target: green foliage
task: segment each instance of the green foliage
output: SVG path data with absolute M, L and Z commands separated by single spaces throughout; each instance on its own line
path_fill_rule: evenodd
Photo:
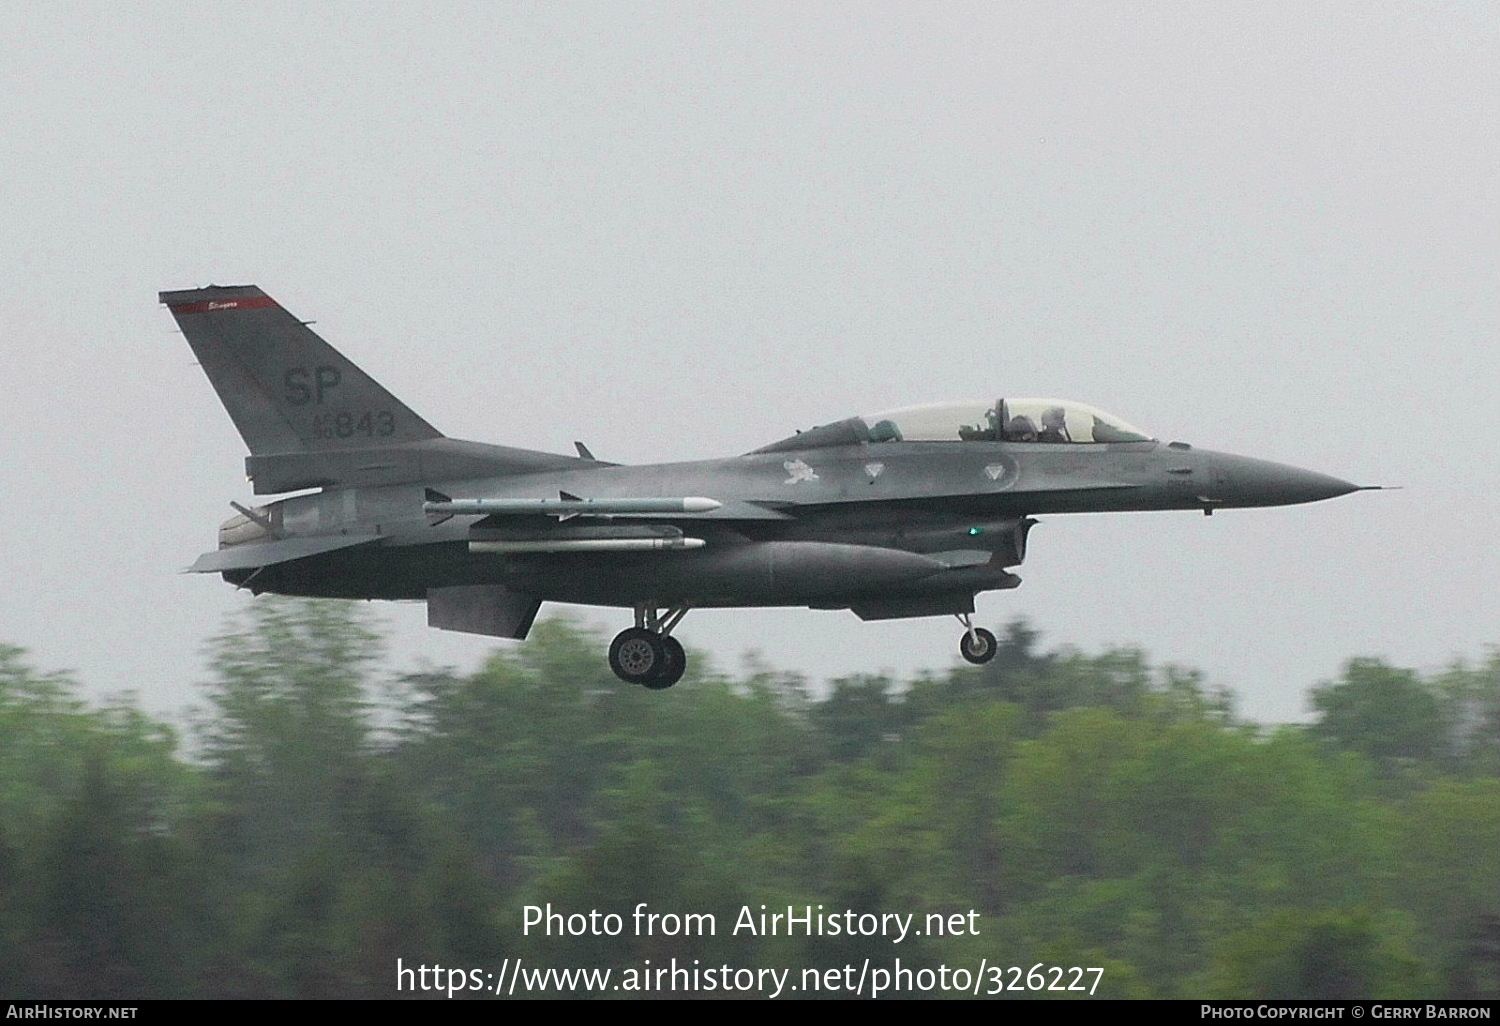
M 908 967 L 1006 962 L 1104 966 L 1103 995 L 1151 997 L 1494 996 L 1500 928 L 1500 746 L 1496 742 L 1500 654 L 1430 677 L 1363 659 L 1314 692 L 1315 724 L 1268 731 L 1234 721 L 1228 699 L 1194 670 L 1153 667 L 1141 651 L 1040 651 L 1037 633 L 1021 621 L 1003 629 L 996 661 L 899 682 L 882 676 L 841 678 L 817 701 L 801 678 L 756 667 L 738 678 L 697 671 L 668 693 L 625 688 L 608 673 L 597 638 L 564 620 L 539 623 L 527 644 L 499 650 L 475 673 L 427 670 L 384 681 L 377 633 L 358 604 L 259 600 L 215 641 L 191 758 L 178 752 L 174 732 L 127 705 L 91 709 L 65 676 L 31 670 L 17 649 L 0 646 L 0 992 L 60 997 L 393 996 L 396 962 L 494 970 L 508 956 L 554 967 L 679 962 L 833 968 L 900 955 Z M 908 940 L 731 936 L 739 908 L 786 907 L 979 914 L 980 932 Z M 629 915 L 643 901 L 650 912 L 715 914 L 717 932 L 552 938 L 521 930 L 524 905 Z
M 1430 761 L 1442 752 L 1445 725 L 1436 693 L 1412 671 L 1394 668 L 1374 659 L 1351 659 L 1340 681 L 1315 687 L 1312 693 L 1312 706 L 1321 715 L 1313 732 L 1336 743 L 1360 752 L 1388 769 L 1401 760 Z
M 193 772 L 176 758 L 175 733 L 127 706 L 90 709 L 76 696 L 77 686 L 64 675 L 38 672 L 25 665 L 21 649 L 0 645 L 0 993 L 70 993 L 81 997 L 123 993 L 169 997 L 181 992 L 180 967 L 194 937 L 191 867 L 182 838 L 199 787 Z
M 1306 999 L 1310 1000 L 1409 999 L 1431 996 L 1433 986 L 1400 920 L 1393 917 L 1386 923 L 1368 909 L 1281 910 L 1240 931 L 1228 935 L 1216 944 L 1219 953 L 1209 994 L 1220 999 Z
M 1500 779 L 1444 780 L 1404 801 L 1397 825 L 1396 864 L 1400 866 L 1401 886 L 1393 892 L 1396 903 L 1412 915 L 1439 971 L 1445 974 L 1456 992 L 1475 993 L 1486 977 L 1493 987 L 1500 962 L 1495 959 L 1496 928 L 1500 925 L 1500 891 L 1494 884 L 1500 877 Z
M 1445 765 L 1452 771 L 1463 775 L 1500 777 L 1500 648 L 1490 650 L 1485 663 L 1472 669 L 1460 661 L 1429 684 L 1437 696 L 1445 731 Z

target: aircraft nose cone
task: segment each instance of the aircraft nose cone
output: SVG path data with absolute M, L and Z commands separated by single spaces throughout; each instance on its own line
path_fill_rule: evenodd
M 1345 495 L 1359 490 L 1359 486 L 1333 476 L 1288 465 L 1245 457 L 1219 454 L 1214 461 L 1222 500 L 1226 506 L 1270 506 L 1313 502 Z

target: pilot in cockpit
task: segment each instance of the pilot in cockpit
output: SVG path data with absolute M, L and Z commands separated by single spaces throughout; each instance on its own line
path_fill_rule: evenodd
M 1029 416 L 1019 415 L 1010 419 L 1006 426 L 1004 434 L 1005 440 L 1013 442 L 1034 442 L 1038 440 L 1038 433 L 1035 423 Z
M 1047 443 L 1060 443 L 1072 441 L 1066 425 L 1066 412 L 1063 406 L 1055 406 L 1047 409 L 1042 413 L 1042 428 L 1037 437 L 1037 441 Z

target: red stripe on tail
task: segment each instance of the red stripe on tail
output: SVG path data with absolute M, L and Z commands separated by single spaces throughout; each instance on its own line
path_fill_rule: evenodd
M 174 315 L 193 314 L 227 310 L 243 310 L 278 306 L 269 296 L 261 296 L 219 300 L 213 300 L 173 305 L 168 307 Z

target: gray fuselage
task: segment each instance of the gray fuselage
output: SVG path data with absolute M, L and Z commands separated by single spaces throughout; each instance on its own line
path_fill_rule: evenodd
M 431 486 L 454 496 L 553 499 L 564 492 L 598 498 L 656 495 L 704 495 L 723 504 L 710 512 L 675 517 L 622 515 L 589 523 L 663 525 L 704 541 L 703 547 L 679 552 L 498 554 L 469 551 L 469 542 L 483 532 L 482 517 L 455 517 L 433 525 L 422 511 L 425 486 L 413 484 L 327 489 L 261 507 L 287 537 L 369 535 L 368 543 L 261 569 L 250 584 L 255 591 L 348 598 L 421 599 L 433 588 L 497 583 L 547 600 L 609 606 L 858 605 L 862 599 L 898 600 L 1011 587 L 1020 581 L 1006 570 L 1024 559 L 1029 516 L 1073 512 L 1218 509 L 1306 502 L 1346 494 L 1357 487 L 1328 476 L 1270 462 L 1153 441 L 1092 444 L 969 442 L 869 442 L 799 447 L 795 437 L 757 452 L 727 459 L 622 467 L 581 459 L 564 469 L 433 482 Z M 504 532 L 554 532 L 565 526 L 546 517 L 506 519 Z M 252 572 L 233 569 L 225 578 L 244 583 Z

